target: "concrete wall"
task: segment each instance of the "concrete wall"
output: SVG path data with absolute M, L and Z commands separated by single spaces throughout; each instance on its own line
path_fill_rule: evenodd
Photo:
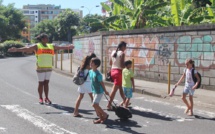
M 90 52 L 94 52 L 102 60 L 103 64 L 99 70 L 104 71 L 104 62 L 105 57 L 109 57 L 112 50 L 115 50 L 119 42 L 123 41 L 127 42 L 126 59 L 134 59 L 135 67 L 135 77 L 139 79 L 161 82 L 167 82 L 168 63 L 171 62 L 171 80 L 174 84 L 179 79 L 185 67 L 185 62 L 184 64 L 186 58 L 193 58 L 195 62 L 196 69 L 201 73 L 202 77 L 202 87 L 208 89 L 215 89 L 215 59 L 214 61 L 215 53 L 215 44 L 214 46 L 215 38 L 215 25 L 201 25 L 197 26 L 191 26 L 159 28 L 151 29 L 143 29 L 123 31 L 111 32 L 104 32 L 94 33 L 89 35 L 83 36 L 77 36 L 73 38 L 73 42 L 75 46 L 74 55 L 74 61 L 80 63 L 84 56 L 86 56 Z

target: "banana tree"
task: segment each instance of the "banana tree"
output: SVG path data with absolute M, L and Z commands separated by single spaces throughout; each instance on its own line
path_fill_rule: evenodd
M 142 6 L 142 13 L 140 15 L 142 22 L 138 24 L 142 25 L 140 27 L 140 28 L 147 27 L 153 28 L 156 27 L 161 27 L 170 25 L 170 22 L 168 18 L 169 18 L 170 14 L 169 9 L 167 9 L 167 7 L 169 4 L 170 3 L 166 0 L 157 0 L 153 1 L 149 0 L 145 0 Z
M 212 5 L 207 5 L 206 7 L 202 7 L 196 8 L 193 3 L 193 0 L 171 0 L 170 3 L 166 0 L 111 0 L 109 1 L 112 2 L 111 6 L 101 2 L 102 7 L 108 12 L 110 16 L 104 20 L 90 20 L 91 25 L 101 25 L 106 27 L 100 30 L 122 30 L 142 28 L 150 27 L 151 28 L 156 27 L 173 26 L 190 25 L 203 23 L 208 22 L 206 23 L 211 23 L 215 22 L 214 18 L 214 9 L 212 8 L 215 4 L 215 0 L 211 0 Z
M 172 23 L 172 25 L 176 26 L 187 25 L 199 24 L 202 23 L 215 21 L 214 18 L 213 10 L 208 4 L 207 7 L 200 7 L 196 8 L 191 0 L 171 0 L 171 13 L 173 17 L 172 18 L 174 19 L 171 19 Z
M 101 3 L 102 7 L 109 13 L 110 17 L 109 17 L 103 21 L 97 20 L 91 21 L 91 25 L 95 25 L 102 24 L 106 29 L 111 30 L 121 30 L 134 29 L 146 27 L 148 23 L 150 25 L 149 27 L 153 26 L 153 24 L 159 25 L 160 26 L 164 24 L 165 25 L 167 24 L 165 20 L 160 16 L 158 16 L 161 8 L 165 7 L 168 3 L 169 2 L 162 2 L 159 3 L 160 0 L 150 1 L 152 0 L 110 0 L 110 2 L 112 2 L 111 6 L 108 5 L 104 3 Z
M 206 23 L 215 23 L 215 17 L 214 10 L 215 4 L 215 0 L 211 0 L 211 2 L 210 0 L 211 4 L 206 4 L 206 8 L 205 6 L 206 10 L 203 11 L 207 11 L 206 12 L 208 16 L 206 16 L 204 20 L 201 22 Z

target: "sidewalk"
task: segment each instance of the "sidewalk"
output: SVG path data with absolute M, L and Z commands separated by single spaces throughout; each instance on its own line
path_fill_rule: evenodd
M 169 84 L 163 83 L 153 82 L 136 79 L 135 78 L 135 83 L 136 91 L 134 92 L 142 94 L 149 95 L 156 97 L 164 98 L 169 99 L 174 99 L 174 101 L 180 101 L 182 102 L 181 98 L 181 94 L 183 90 L 184 87 L 182 86 L 178 86 L 175 91 L 175 95 L 173 97 L 169 97 L 167 93 L 168 85 Z M 215 91 L 208 90 L 204 89 L 197 89 L 194 96 L 194 101 L 195 105 L 198 105 L 203 106 L 208 108 L 212 108 L 215 112 Z M 60 73 L 64 75 L 70 76 L 72 77 L 75 73 L 79 65 L 78 65 L 74 63 L 72 65 L 72 73 L 70 73 L 70 60 L 68 59 L 64 59 L 63 62 L 63 70 L 64 71 L 60 70 L 60 61 L 58 61 L 58 65 L 57 68 L 53 67 L 53 70 L 58 73 Z M 108 86 L 112 87 L 113 84 L 104 80 L 106 86 Z M 169 86 L 171 87 L 171 88 L 175 86 L 173 85 Z

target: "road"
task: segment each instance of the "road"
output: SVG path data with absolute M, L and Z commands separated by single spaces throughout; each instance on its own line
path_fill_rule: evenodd
M 37 82 L 37 78 L 35 70 L 35 63 L 36 59 L 33 55 L 28 57 L 0 59 L 0 92 L 0 133 L 5 134 L 71 134 L 75 133 L 80 134 L 122 134 L 126 133 L 139 134 L 189 134 L 193 133 L 198 134 L 212 134 L 215 130 L 215 111 L 209 111 L 200 107 L 196 108 L 194 112 L 195 116 L 190 117 L 183 113 L 185 108 L 182 102 L 174 102 L 164 99 L 135 93 L 131 101 L 132 103 L 130 108 L 134 117 L 127 121 L 122 121 L 118 119 L 114 112 L 107 111 L 110 116 L 108 120 L 103 124 L 93 124 L 93 121 L 96 117 L 95 112 L 91 105 L 89 96 L 85 95 L 80 107 L 80 112 L 85 116 L 82 118 L 76 118 L 71 115 L 74 109 L 75 101 L 78 95 L 77 90 L 77 86 L 72 83 L 72 78 L 53 72 L 51 77 L 50 88 L 50 92 L 49 96 L 53 103 L 51 106 L 38 104 Z M 107 102 L 104 96 L 100 104 L 105 109 Z M 118 93 L 115 100 L 118 104 L 121 100 Z M 107 87 L 108 91 L 110 91 L 111 87 Z

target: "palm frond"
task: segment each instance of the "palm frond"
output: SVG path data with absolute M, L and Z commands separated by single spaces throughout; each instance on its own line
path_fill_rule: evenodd
M 175 25 L 178 26 L 180 25 L 179 14 L 180 7 L 179 6 L 179 1 L 181 0 L 171 0 L 171 5 L 172 13 Z
M 150 9 L 154 10 L 165 7 L 165 6 L 169 5 L 169 2 L 163 2 L 161 3 L 160 3 L 150 7 Z
M 134 10 L 134 7 L 131 1 L 129 0 L 124 0 L 124 6 L 129 9 L 132 10 Z
M 105 20 L 103 21 L 106 23 L 114 22 L 116 20 L 120 18 L 120 16 L 116 15 L 114 16 L 112 16 L 108 18 Z
M 108 12 L 112 11 L 111 10 L 111 7 L 103 2 L 100 3 L 104 9 Z

